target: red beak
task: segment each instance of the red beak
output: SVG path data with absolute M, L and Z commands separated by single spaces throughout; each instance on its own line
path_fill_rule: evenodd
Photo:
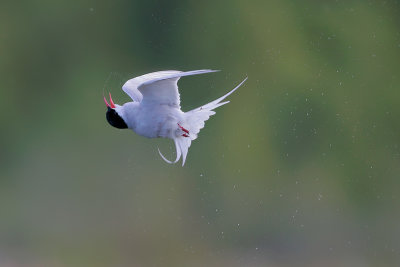
M 113 109 L 115 108 L 115 105 L 112 99 L 111 94 L 112 93 L 109 93 L 110 101 L 111 104 L 108 103 L 105 97 L 106 96 L 103 96 L 104 100 L 105 103 L 107 107 L 109 107 Z

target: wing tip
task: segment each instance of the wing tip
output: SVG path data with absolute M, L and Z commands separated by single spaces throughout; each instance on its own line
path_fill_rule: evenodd
M 222 70 L 206 69 L 199 69 L 201 70 L 197 70 L 187 71 L 187 73 L 200 74 L 209 73 L 218 72 Z

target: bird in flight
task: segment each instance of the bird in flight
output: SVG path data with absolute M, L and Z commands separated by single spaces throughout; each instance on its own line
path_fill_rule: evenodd
M 215 114 L 214 109 L 225 104 L 229 103 L 229 101 L 222 101 L 240 87 L 247 79 L 247 77 L 231 91 L 216 100 L 187 112 L 182 111 L 180 105 L 180 97 L 177 84 L 180 77 L 215 72 L 218 70 L 197 70 L 184 72 L 172 70 L 155 72 L 147 74 L 128 80 L 122 87 L 123 91 L 131 97 L 133 101 L 120 105 L 114 103 L 109 92 L 110 104 L 104 96 L 105 103 L 107 107 L 106 118 L 109 124 L 114 127 L 120 129 L 132 129 L 135 133 L 148 138 L 157 138 L 159 137 L 172 139 L 176 147 L 176 157 L 175 161 L 170 161 L 163 156 L 159 149 L 158 151 L 161 157 L 168 163 L 172 164 L 178 162 L 182 155 L 182 166 L 184 165 L 188 151 L 192 141 L 196 139 L 199 132 L 204 126 L 204 122 L 211 116 Z

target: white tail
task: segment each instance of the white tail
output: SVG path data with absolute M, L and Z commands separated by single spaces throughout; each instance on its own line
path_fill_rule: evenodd
M 223 105 L 229 103 L 229 101 L 221 102 L 222 101 L 240 87 L 247 79 L 247 76 L 243 81 L 232 90 L 223 96 L 209 103 L 198 108 L 192 110 L 185 113 L 185 121 L 182 125 L 190 131 L 189 137 L 180 136 L 174 139 L 175 144 L 176 148 L 176 160 L 172 162 L 166 159 L 159 150 L 158 150 L 161 157 L 168 163 L 172 164 L 177 162 L 182 155 L 182 167 L 185 163 L 186 157 L 192 140 L 196 139 L 198 134 L 205 124 L 204 122 L 208 120 L 210 116 L 214 115 L 215 113 L 214 109 Z

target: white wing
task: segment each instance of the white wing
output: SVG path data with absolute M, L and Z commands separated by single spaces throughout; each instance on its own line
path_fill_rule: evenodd
M 180 97 L 177 84 L 180 77 L 206 73 L 215 72 L 218 70 L 198 70 L 185 72 L 170 70 L 172 71 L 162 71 L 146 74 L 127 81 L 122 87 L 123 91 L 129 95 L 134 101 L 143 102 L 154 102 L 158 104 L 165 104 L 175 106 L 180 108 Z
M 206 121 L 215 113 L 214 109 L 215 109 L 230 102 L 228 101 L 224 101 L 226 97 L 227 97 L 237 90 L 247 79 L 247 76 L 243 81 L 232 90 L 226 94 L 219 98 L 207 104 L 195 109 L 185 113 L 185 119 L 182 121 L 185 126 L 190 132 L 189 137 L 178 136 L 177 138 L 174 138 L 176 149 L 176 160 L 172 162 L 166 159 L 159 150 L 160 156 L 168 163 L 172 164 L 177 162 L 182 155 L 182 167 L 185 163 L 185 162 L 189 147 L 191 146 L 191 142 L 197 138 L 197 135 L 204 126 Z

